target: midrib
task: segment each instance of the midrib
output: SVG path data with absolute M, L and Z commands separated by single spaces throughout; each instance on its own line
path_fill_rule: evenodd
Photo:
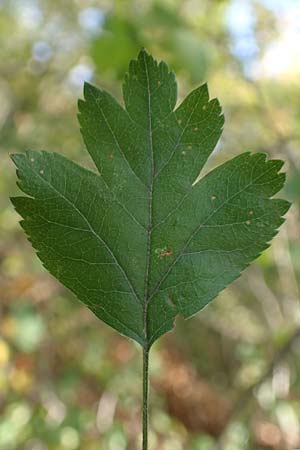
M 149 292 L 149 274 L 150 270 L 151 250 L 152 219 L 153 188 L 154 180 L 154 165 L 153 144 L 151 108 L 151 94 L 148 69 L 146 59 L 144 54 L 144 60 L 145 70 L 147 82 L 148 104 L 148 140 L 150 153 L 151 171 L 151 176 L 149 194 L 149 217 L 147 235 L 147 243 L 146 264 L 145 283 L 144 294 L 143 327 L 145 342 L 148 343 L 147 317 L 147 313 Z

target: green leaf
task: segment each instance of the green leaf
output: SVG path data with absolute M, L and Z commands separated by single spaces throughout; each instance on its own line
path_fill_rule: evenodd
M 145 347 L 150 347 L 156 339 L 173 328 L 174 318 L 179 314 L 187 318 L 198 312 L 241 273 L 268 245 L 282 223 L 289 206 L 288 201 L 270 198 L 283 187 L 285 175 L 279 172 L 284 162 L 276 160 L 265 160 L 267 155 L 244 153 L 219 166 L 195 183 L 196 179 L 214 148 L 221 134 L 224 120 L 219 103 L 216 99 L 210 100 L 206 84 L 192 91 L 177 108 L 177 87 L 174 75 L 163 61 L 158 63 L 142 49 L 137 60 L 131 61 L 123 88 L 125 108 L 108 93 L 85 83 L 84 100 L 79 101 L 79 119 L 85 144 L 97 168 L 98 174 L 86 169 L 55 153 L 30 151 L 12 156 L 17 168 L 20 189 L 28 196 L 12 198 L 16 209 L 24 219 L 21 223 L 44 266 L 67 287 L 101 319 L 121 333 L 135 340 Z
M 97 70 L 102 74 L 107 71 L 113 69 L 113 73 L 117 74 L 119 79 L 122 77 L 128 63 L 128 59 L 137 52 L 140 46 L 139 43 L 138 28 L 135 22 L 126 17 L 123 17 L 119 14 L 112 14 L 107 16 L 101 33 L 91 43 L 90 53 Z

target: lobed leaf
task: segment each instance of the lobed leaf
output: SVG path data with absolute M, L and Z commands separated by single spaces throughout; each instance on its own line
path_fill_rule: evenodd
M 17 167 L 19 188 L 28 196 L 12 198 L 12 202 L 23 219 L 21 223 L 44 266 L 102 320 L 120 332 L 148 348 L 162 335 L 172 329 L 176 315 L 180 314 L 187 318 L 198 312 L 229 284 L 266 248 L 282 223 L 289 206 L 288 201 L 271 198 L 283 187 L 285 175 L 279 172 L 283 163 L 277 160 L 267 160 L 264 154 L 243 153 L 213 170 L 201 179 L 197 178 L 221 135 L 224 120 L 218 100 L 210 100 L 206 84 L 197 88 L 177 107 L 177 87 L 174 75 L 163 62 L 158 63 L 143 49 L 136 60 L 131 62 L 123 86 L 124 108 L 110 94 L 87 83 L 84 88 L 84 100 L 79 100 L 79 121 L 86 146 L 99 172 L 94 173 L 55 153 L 29 151 L 12 157 Z

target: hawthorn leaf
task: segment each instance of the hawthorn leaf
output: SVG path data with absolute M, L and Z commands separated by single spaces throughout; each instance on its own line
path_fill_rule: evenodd
M 96 316 L 121 333 L 139 342 L 143 347 L 148 348 L 162 335 L 173 328 L 175 317 L 180 314 L 187 319 L 202 309 L 241 273 L 266 248 L 277 232 L 289 207 L 288 201 L 272 197 L 283 187 L 285 175 L 279 172 L 284 162 L 277 160 L 267 160 L 266 154 L 246 152 L 219 166 L 200 179 L 199 174 L 220 138 L 224 121 L 218 99 L 210 100 L 206 83 L 195 89 L 177 106 L 177 87 L 175 77 L 164 62 L 158 63 L 143 49 L 136 60 L 131 61 L 123 85 L 124 106 L 120 105 L 112 95 L 87 83 L 84 87 L 84 100 L 79 100 L 79 120 L 85 145 L 97 169 L 97 173 L 86 169 L 56 153 L 29 151 L 11 156 L 17 167 L 18 186 L 27 195 L 11 199 L 22 219 L 21 224 L 46 269 L 75 294 Z

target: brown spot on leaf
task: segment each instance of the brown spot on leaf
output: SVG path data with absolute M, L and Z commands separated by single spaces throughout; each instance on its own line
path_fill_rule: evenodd
M 108 157 L 106 158 L 113 159 L 114 157 L 115 156 L 111 153 L 110 153 L 106 155 Z
M 167 257 L 172 255 L 173 253 L 173 251 L 168 249 L 165 251 L 161 252 L 159 256 L 162 257 Z

